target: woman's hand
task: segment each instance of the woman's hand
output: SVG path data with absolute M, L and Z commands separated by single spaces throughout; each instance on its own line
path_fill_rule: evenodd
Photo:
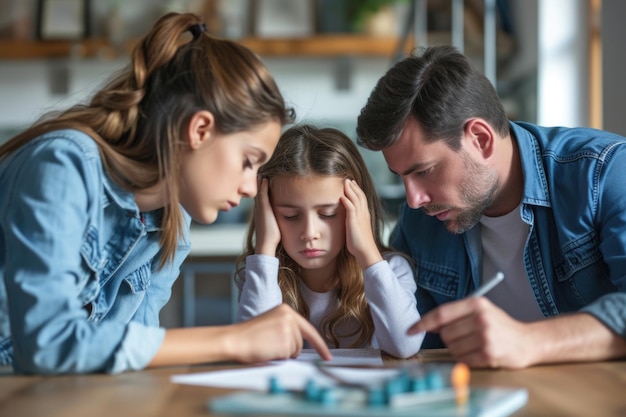
M 349 251 L 357 260 L 363 270 L 383 259 L 378 249 L 373 235 L 371 223 L 371 216 L 366 195 L 354 180 L 345 180 L 344 185 L 344 195 L 341 200 L 346 210 L 346 244 Z
M 332 358 L 330 351 L 320 334 L 307 320 L 286 304 L 282 304 L 256 317 L 240 323 L 223 326 L 189 327 L 166 330 L 165 338 L 159 350 L 148 365 L 150 367 L 207 363 L 226 361 L 237 361 L 246 363 L 263 362 L 271 360 L 293 358 L 297 357 L 301 351 L 305 340 L 319 353 L 322 359 L 327 360 Z
M 259 178 L 259 191 L 254 200 L 254 214 L 255 224 L 256 244 L 255 253 L 271 256 L 276 256 L 276 249 L 281 239 L 280 229 L 279 228 L 269 200 L 269 180 L 266 178 Z
M 308 341 L 313 348 L 319 353 L 322 359 L 329 360 L 332 356 L 326 344 L 319 333 L 307 320 L 286 304 L 282 304 L 265 313 L 250 320 L 234 325 L 237 330 L 236 340 L 233 340 L 233 351 L 237 360 L 241 362 L 259 362 L 278 359 L 296 358 L 302 350 L 303 344 L 303 339 Z

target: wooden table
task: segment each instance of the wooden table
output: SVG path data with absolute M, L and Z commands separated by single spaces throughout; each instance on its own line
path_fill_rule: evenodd
M 5 417 L 101 417 L 124 417 L 161 416 L 174 417 L 211 416 L 206 405 L 210 397 L 227 394 L 233 390 L 170 383 L 170 375 L 239 367 L 243 365 L 222 364 L 190 367 L 174 367 L 112 375 L 60 376 L 53 377 L 31 376 L 15 376 L 6 373 L 0 375 L 0 416 Z M 493 386 L 526 387 L 529 392 L 529 400 L 525 407 L 512 415 L 517 417 L 526 416 L 583 416 L 587 417 L 626 416 L 626 360 L 596 363 L 541 366 L 518 371 L 498 370 L 473 370 L 471 386 Z M 437 351 L 429 352 L 425 351 L 415 358 L 421 361 L 444 361 L 449 360 L 445 352 Z M 388 357 L 384 362 L 392 362 Z

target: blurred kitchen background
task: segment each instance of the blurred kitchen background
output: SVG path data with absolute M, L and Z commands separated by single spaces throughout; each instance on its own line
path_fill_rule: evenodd
M 586 126 L 601 128 L 626 135 L 626 118 L 622 114 L 626 97 L 626 88 L 621 71 L 626 61 L 625 34 L 626 1 L 617 0 L 119 0 L 0 0 L 0 144 L 44 113 L 87 100 L 109 75 L 128 63 L 129 52 L 139 36 L 146 32 L 159 16 L 169 11 L 192 11 L 203 16 L 211 34 L 239 41 L 259 54 L 271 70 L 288 103 L 296 109 L 297 121 L 339 128 L 353 138 L 357 117 L 375 83 L 392 64 L 418 46 L 452 44 L 462 49 L 495 84 L 511 120 L 524 120 L 545 125 Z M 234 210 L 221 214 L 215 225 L 193 227 L 192 255 L 183 267 L 182 276 L 162 317 L 165 326 L 231 323 L 238 296 L 232 285 L 233 261 L 242 248 L 251 200 Z M 386 207 L 389 227 L 393 224 L 396 208 L 405 196 L 402 187 L 388 171 L 381 154 L 361 149 Z

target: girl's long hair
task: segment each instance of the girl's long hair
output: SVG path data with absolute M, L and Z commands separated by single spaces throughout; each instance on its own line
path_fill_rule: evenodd
M 89 135 L 97 142 L 107 174 L 124 189 L 133 192 L 151 187 L 162 182 L 166 185 L 168 201 L 163 210 L 161 244 L 161 265 L 173 258 L 183 227 L 178 188 L 181 151 L 185 145 L 186 126 L 196 112 L 207 109 L 214 115 L 218 132 L 229 133 L 246 130 L 272 120 L 285 124 L 293 122 L 294 110 L 286 108 L 283 98 L 273 78 L 259 57 L 246 48 L 234 42 L 215 38 L 202 31 L 202 21 L 199 16 L 189 13 L 169 13 L 159 19 L 148 34 L 134 48 L 130 65 L 113 76 L 105 86 L 95 94 L 89 103 L 76 105 L 64 111 L 46 114 L 32 126 L 0 147 L 0 159 L 42 134 L 57 129 L 77 129 Z
M 273 179 L 280 176 L 288 176 L 301 177 L 310 175 L 317 176 L 336 177 L 355 180 L 367 197 L 374 239 L 380 251 L 385 252 L 391 250 L 382 242 L 383 218 L 380 202 L 365 163 L 354 142 L 341 131 L 331 128 L 319 128 L 309 125 L 297 125 L 287 130 L 281 137 L 272 158 L 259 170 L 259 175 L 268 179 L 271 189 Z M 338 303 L 336 309 L 321 321 L 322 336 L 334 347 L 339 347 L 339 337 L 357 337 L 351 347 L 370 346 L 374 332 L 374 325 L 365 295 L 363 281 L 363 272 L 354 256 L 352 256 L 345 245 L 337 258 L 337 275 L 339 279 L 337 289 Z M 283 296 L 283 301 L 308 319 L 309 309 L 301 294 L 301 267 L 288 256 L 283 246 L 279 244 L 276 255 L 279 260 L 278 282 Z M 245 252 L 238 258 L 235 279 L 240 289 L 245 279 L 245 258 L 255 252 L 255 226 L 253 216 L 249 226 Z M 342 325 L 356 330 L 348 334 L 338 334 Z

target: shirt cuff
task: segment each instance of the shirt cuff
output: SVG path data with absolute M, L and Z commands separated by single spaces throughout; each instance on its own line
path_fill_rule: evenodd
M 135 371 L 144 369 L 150 362 L 156 354 L 163 342 L 165 337 L 165 329 L 157 327 L 147 327 L 138 323 L 132 322 L 128 324 L 126 334 L 119 349 L 115 355 L 113 365 L 106 371 L 110 373 L 115 374 L 131 370 Z
M 616 333 L 625 338 L 626 338 L 626 311 L 624 307 L 626 304 L 626 293 L 612 293 L 603 296 L 591 304 L 581 309 L 581 311 L 591 314 Z
M 266 265 L 278 267 L 279 263 L 278 258 L 272 256 L 260 254 L 254 254 L 246 256 L 246 269 L 253 270 L 257 270 L 262 267 Z

